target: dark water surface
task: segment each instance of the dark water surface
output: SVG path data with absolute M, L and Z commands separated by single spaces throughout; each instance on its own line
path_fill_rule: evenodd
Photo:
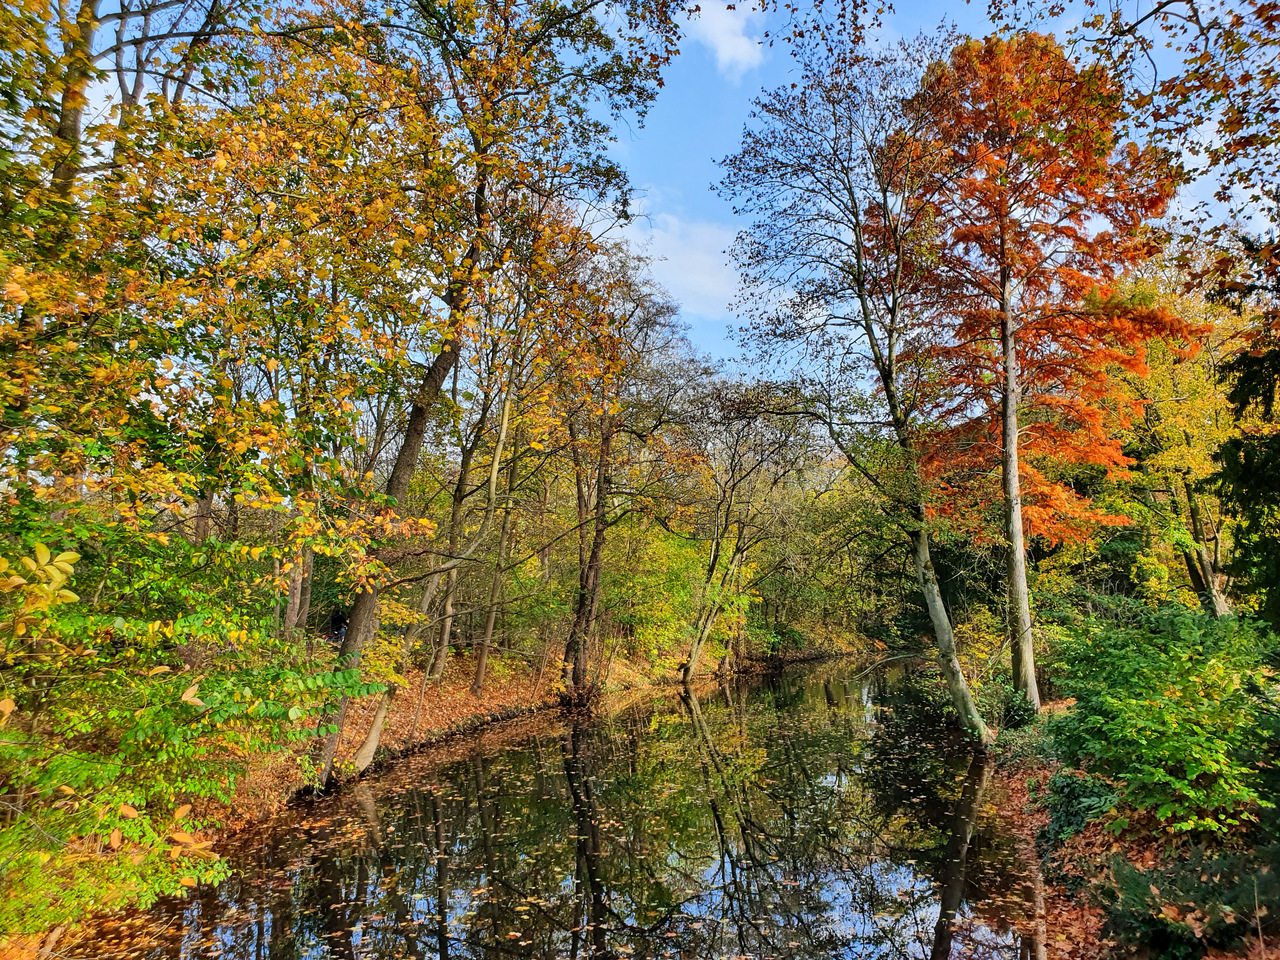
M 989 769 L 946 737 L 913 696 L 881 678 L 860 678 L 857 666 L 828 665 L 759 682 L 641 701 L 604 718 L 578 723 L 550 717 L 419 755 L 346 792 L 285 815 L 229 853 L 237 872 L 229 881 L 104 927 L 79 948 L 82 956 L 252 960 L 549 957 L 672 958 L 1036 957 L 1032 874 L 999 824 Z

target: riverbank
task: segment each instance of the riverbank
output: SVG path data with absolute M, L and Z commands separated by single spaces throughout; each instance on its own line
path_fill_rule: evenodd
M 358 956 L 373 960 L 466 953 L 538 957 L 577 955 L 722 957 L 938 955 L 940 936 L 965 955 L 997 945 L 1008 956 L 1028 915 L 1024 868 L 1001 821 L 983 801 L 992 766 L 938 746 L 936 724 L 907 710 L 882 712 L 886 680 L 861 678 L 858 663 L 838 663 L 726 684 L 657 685 L 609 695 L 593 715 L 548 710 L 417 751 L 321 801 L 297 804 L 245 831 L 223 848 L 235 879 L 205 885 L 146 909 L 109 916 L 58 947 L 67 957 L 119 960 L 144 954 L 186 960 L 249 960 L 261 956 Z M 963 921 L 942 931 L 933 920 L 954 915 L 963 901 Z
M 431 679 L 418 669 L 405 672 L 407 682 L 390 704 L 375 757 L 364 773 L 373 773 L 405 755 L 436 746 L 447 739 L 476 733 L 499 724 L 560 708 L 558 664 L 535 670 L 525 659 L 509 660 L 490 654 L 490 672 L 502 682 L 490 682 L 480 698 L 470 692 L 475 660 L 466 651 L 451 656 L 440 679 Z M 229 803 L 207 801 L 194 807 L 193 817 L 210 825 L 195 834 L 199 840 L 218 842 L 267 819 L 298 798 L 309 787 L 298 752 L 281 752 L 256 759 L 238 782 L 235 795 Z M 351 765 L 373 726 L 381 697 L 376 695 L 352 702 L 336 756 L 339 788 L 359 777 Z M 656 677 L 625 660 L 613 661 L 601 709 L 615 709 L 628 693 L 680 686 L 676 673 Z M 789 650 L 771 658 L 753 657 L 742 662 L 735 674 L 759 674 L 796 665 L 839 659 L 853 655 L 853 650 Z M 694 684 L 719 682 L 714 673 L 704 672 Z
M 1194 904 L 1177 902 L 1176 892 L 1161 889 L 1168 871 L 1185 866 L 1193 849 L 1149 820 L 1137 818 L 1132 826 L 1115 833 L 1104 819 L 1093 819 L 1071 836 L 1054 844 L 1046 842 L 1053 818 L 1047 802 L 1052 793 L 1051 779 L 1066 768 L 1044 754 L 1042 719 L 1038 727 L 1006 733 L 997 744 L 995 779 L 1004 798 L 997 813 L 1005 827 L 1019 838 L 1025 862 L 1040 864 L 1038 897 L 1043 897 L 1044 960 L 1101 960 L 1113 957 L 1136 957 L 1146 960 L 1200 956 L 1208 960 L 1271 960 L 1280 955 L 1280 939 L 1265 933 L 1253 933 L 1234 949 L 1202 946 L 1200 950 L 1171 952 L 1167 945 L 1154 945 L 1132 935 L 1118 937 L 1116 911 L 1107 909 L 1116 901 L 1118 864 L 1127 864 L 1151 892 L 1150 921 L 1198 927 Z M 1066 703 L 1046 704 L 1047 716 L 1067 709 Z

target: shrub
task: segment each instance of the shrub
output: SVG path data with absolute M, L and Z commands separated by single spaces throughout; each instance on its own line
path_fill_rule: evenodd
M 1255 936 L 1260 923 L 1265 932 L 1280 911 L 1280 879 L 1276 876 L 1280 861 L 1280 845 L 1273 845 L 1248 854 L 1211 855 L 1202 848 L 1193 849 L 1187 859 L 1159 871 L 1141 871 L 1119 857 L 1111 868 L 1115 887 L 1108 897 L 1108 932 L 1123 945 L 1146 946 L 1155 957 L 1194 958 L 1202 956 L 1209 947 L 1232 949 Z
M 996 761 L 1002 766 L 1008 767 L 1028 762 L 1040 762 L 1050 758 L 1052 743 L 1045 737 L 1045 724 L 1032 724 L 1016 729 L 1002 728 L 999 734 L 999 742 L 1000 751 Z
M 1064 640 L 1058 656 L 1062 692 L 1078 701 L 1070 713 L 1053 721 L 1053 735 L 1062 757 L 1114 781 L 1121 800 L 1135 810 L 1151 812 L 1175 831 L 1207 830 L 1221 832 L 1247 818 L 1264 802 L 1258 792 L 1258 768 L 1244 757 L 1259 733 L 1259 701 L 1249 690 L 1262 670 L 1263 636 L 1253 622 L 1228 618 L 1216 621 L 1196 613 L 1177 611 L 1146 614 L 1126 623 L 1089 621 Z M 1116 830 L 1128 825 L 1126 818 L 1115 820 Z
M 1034 722 L 1037 716 L 1037 712 L 1025 695 L 1011 687 L 1004 688 L 1000 714 L 1002 727 L 1011 730 L 1019 729 L 1027 726 Z
M 1099 819 L 1115 808 L 1119 798 L 1108 784 L 1097 777 L 1059 771 L 1048 780 L 1044 804 L 1050 814 L 1050 821 L 1037 838 L 1036 845 L 1042 854 L 1057 848 L 1063 841 L 1082 831 L 1089 822 Z
M 211 602 L 174 619 L 143 621 L 92 613 L 68 587 L 80 555 L 52 552 L 38 543 L 33 556 L 12 564 L 0 557 L 0 802 L 7 817 L 0 839 L 0 932 L 31 934 L 97 910 L 147 904 L 159 896 L 227 876 L 226 864 L 192 834 L 206 824 L 191 819 L 192 800 L 230 798 L 247 757 L 277 751 L 316 734 L 327 704 L 341 696 L 364 696 L 382 687 L 363 683 L 357 669 L 331 670 L 300 659 L 274 632 L 268 615 L 231 614 Z

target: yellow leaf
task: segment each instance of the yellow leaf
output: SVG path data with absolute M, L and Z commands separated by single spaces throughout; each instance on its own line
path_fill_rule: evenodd
M 36 543 L 34 547 L 36 558 L 40 566 L 45 566 L 50 562 L 51 554 L 48 548 L 43 543 Z
M 194 887 L 198 884 L 194 877 L 187 876 L 182 878 L 179 882 L 183 887 Z
M 186 817 L 190 812 L 192 808 L 190 804 L 184 804 L 175 810 L 174 815 L 174 820 L 180 820 Z
M 80 555 L 77 553 L 68 551 L 59 554 L 54 560 L 55 563 L 75 564 L 80 559 Z
M 8 697 L 0 701 L 0 723 L 7 719 L 10 714 L 16 709 L 16 705 L 14 701 Z
M 170 671 L 170 666 L 160 665 L 152 668 L 147 675 L 148 677 Z
M 250 549 L 250 555 L 253 560 L 258 560 L 262 553 L 264 549 L 263 547 L 254 547 Z

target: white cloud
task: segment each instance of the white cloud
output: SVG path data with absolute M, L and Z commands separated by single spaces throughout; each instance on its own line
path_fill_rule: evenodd
M 759 66 L 763 59 L 763 50 L 759 36 L 752 31 L 761 14 L 753 10 L 727 9 L 725 0 L 708 0 L 701 6 L 701 12 L 689 22 L 689 35 L 713 52 L 721 74 L 735 81 L 747 70 Z
M 686 318 L 722 324 L 729 321 L 729 303 L 737 292 L 738 276 L 726 252 L 735 239 L 736 231 L 728 225 L 706 221 L 686 220 L 671 214 L 654 214 L 650 218 L 635 220 L 626 231 L 632 240 L 653 258 L 652 274 L 682 306 Z

